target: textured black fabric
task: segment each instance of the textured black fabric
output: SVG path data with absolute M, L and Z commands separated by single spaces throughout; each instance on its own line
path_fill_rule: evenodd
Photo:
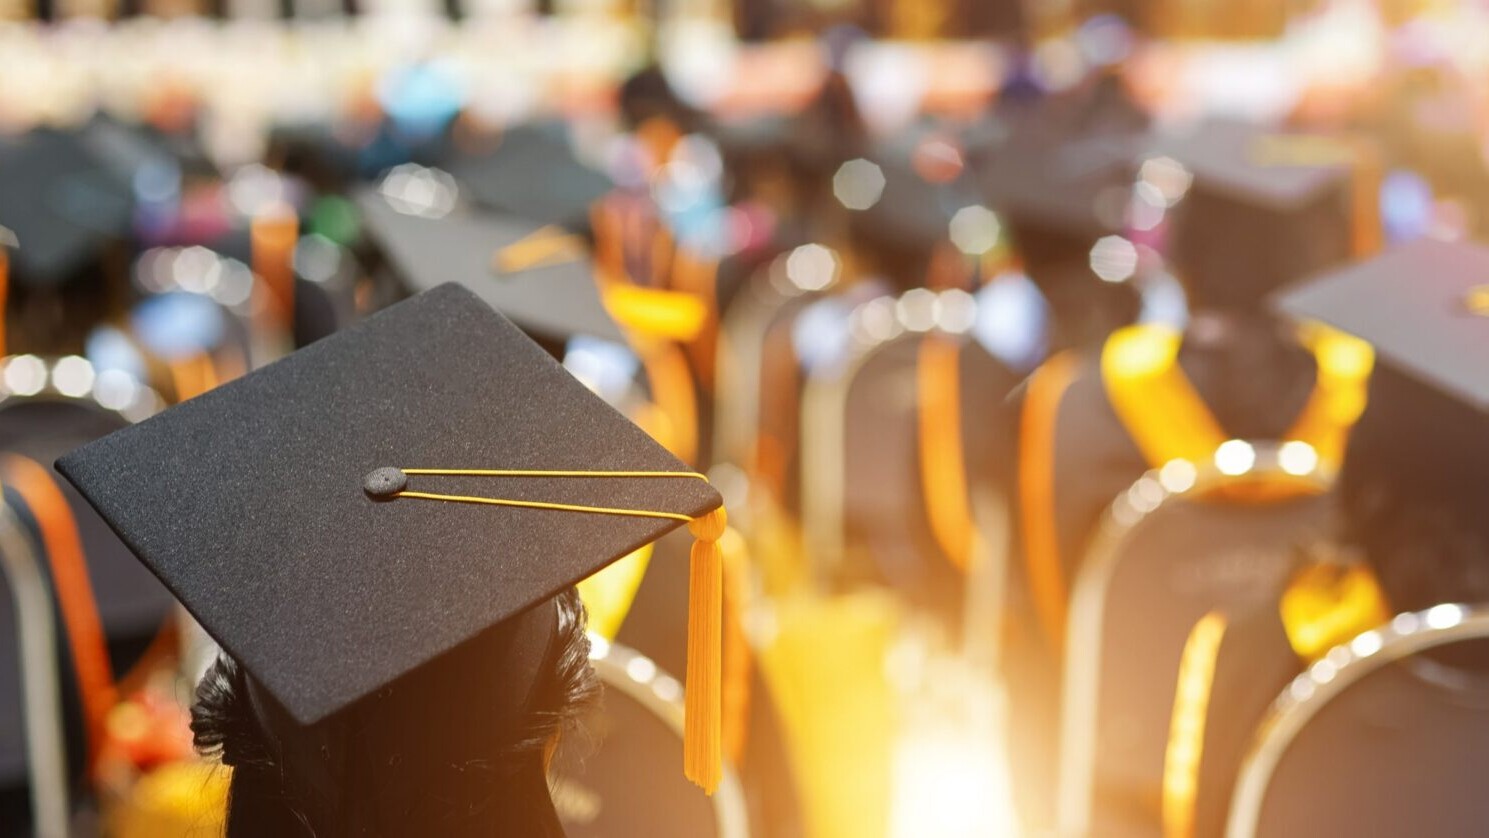
M 57 466 L 200 621 L 301 723 L 323 718 L 483 630 L 525 610 L 679 525 L 676 521 L 418 500 L 373 501 L 362 492 L 365 474 L 383 465 L 403 467 L 687 471 L 684 466 L 579 383 L 513 325 L 464 288 L 450 284 L 410 299 L 285 359 L 64 457 Z M 421 477 L 411 479 L 411 490 L 662 510 L 697 516 L 721 504 L 718 493 L 698 480 L 509 479 Z
M 412 291 L 425 290 L 449 281 L 463 284 L 504 315 L 535 336 L 563 340 L 575 335 L 586 335 L 623 343 L 624 336 L 605 310 L 594 279 L 592 263 L 586 258 L 540 267 L 514 274 L 499 273 L 493 263 L 497 251 L 539 230 L 541 225 L 510 216 L 482 215 L 454 215 L 435 220 L 401 213 L 375 192 L 363 192 L 357 199 L 367 231 L 378 242 L 403 282 Z

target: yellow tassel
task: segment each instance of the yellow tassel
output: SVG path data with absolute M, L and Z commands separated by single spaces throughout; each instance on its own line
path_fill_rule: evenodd
M 710 795 L 716 790 L 722 774 L 722 554 L 718 542 L 725 532 L 728 518 L 721 508 L 690 522 L 689 529 L 695 539 L 690 556 L 690 593 L 685 707 L 684 774 Z

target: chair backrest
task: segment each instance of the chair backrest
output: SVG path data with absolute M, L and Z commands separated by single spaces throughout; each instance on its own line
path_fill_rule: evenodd
M 1226 828 L 1230 837 L 1309 835 L 1317 836 L 1394 835 L 1478 836 L 1489 830 L 1489 799 L 1482 792 L 1489 771 L 1489 645 L 1489 610 L 1446 604 L 1422 612 L 1402 614 L 1382 627 L 1364 633 L 1318 660 L 1283 692 L 1259 730 L 1238 778 Z M 1459 658 L 1472 660 L 1472 668 L 1453 665 Z
M 801 399 L 802 499 L 802 521 L 804 542 L 821 579 L 848 573 L 848 512 L 850 493 L 865 501 L 892 491 L 902 498 L 913 484 L 885 478 L 899 467 L 906 481 L 914 478 L 913 453 L 913 432 L 902 435 L 903 445 L 893 451 L 875 447 L 874 456 L 857 465 L 875 470 L 870 474 L 857 474 L 851 487 L 848 456 L 852 441 L 848 430 L 855 392 L 863 374 L 887 357 L 900 362 L 925 332 L 907 332 L 895 311 L 894 296 L 883 296 L 864 303 L 852 316 L 866 320 L 881 315 L 889 326 L 877 333 L 855 328 L 856 335 L 846 354 L 834 364 L 821 366 L 809 373 Z M 868 401 L 879 403 L 875 412 L 879 425 L 892 420 L 893 407 L 883 403 L 883 394 L 877 391 L 862 393 Z M 899 412 L 907 422 L 913 423 L 913 391 L 908 392 Z M 902 384 L 913 388 L 913 376 Z M 894 377 L 886 377 L 883 381 L 894 386 Z
M 1195 464 L 1177 460 L 1143 477 L 1115 500 L 1092 543 L 1073 588 L 1067 627 L 1057 814 L 1062 834 L 1087 835 L 1096 820 L 1123 813 L 1158 822 L 1165 752 L 1180 661 L 1189 630 L 1211 609 L 1244 608 L 1278 596 L 1295 561 L 1295 549 L 1324 535 L 1329 509 L 1326 480 L 1297 448 L 1267 444 L 1235 443 L 1214 462 Z M 1299 483 L 1308 490 L 1271 502 L 1237 502 L 1227 493 L 1272 482 Z
M 66 838 L 70 817 L 65 724 L 63 720 L 56 613 L 37 547 L 39 536 L 23 524 L 8 502 L 0 502 L 0 583 L 10 593 L 9 601 L 0 602 L 0 613 L 11 612 L 11 619 L 0 625 L 0 631 L 13 632 L 16 642 L 14 657 L 0 649 L 0 666 L 18 671 L 20 692 L 13 704 L 10 696 L 0 694 L 0 713 L 21 722 L 17 730 L 0 720 L 0 739 L 6 750 L 24 750 L 24 772 L 30 791 L 32 830 L 36 838 Z M 0 755 L 0 770 L 12 774 L 22 767 Z M 9 680 L 8 673 L 0 673 L 0 684 Z
M 556 805 L 567 834 L 573 838 L 608 838 L 612 836 L 647 836 L 651 838 L 749 838 L 749 817 L 740 782 L 732 767 L 726 765 L 720 786 L 711 798 L 685 778 L 682 769 L 683 706 L 681 684 L 642 655 L 591 634 L 592 662 L 605 688 L 600 707 L 584 721 L 584 734 L 560 747 L 550 771 Z
M 0 361 L 0 474 L 6 482 L 0 548 L 6 567 L 6 596 L 0 599 L 0 669 L 9 673 L 19 666 L 27 675 L 16 690 L 0 686 L 0 785 L 30 784 L 36 830 L 46 833 L 59 805 L 65 819 L 68 746 L 80 744 L 76 735 L 69 743 L 59 695 L 82 686 L 79 650 L 92 662 L 90 685 L 109 687 L 106 657 L 117 650 L 116 664 L 127 664 L 144 649 L 171 611 L 174 599 L 159 581 L 143 567 L 86 501 L 50 470 L 52 461 L 72 448 L 125 426 L 161 408 L 162 400 L 152 389 L 118 373 L 100 374 L 81 358 L 49 359 L 16 355 Z M 74 529 L 82 555 L 50 555 L 48 536 Z M 72 672 L 59 681 L 58 663 L 63 647 L 71 649 Z M 88 696 L 105 695 L 95 690 L 81 697 L 90 708 Z M 64 793 L 51 790 L 60 781 Z
M 711 448 L 714 461 L 745 465 L 760 424 L 762 371 L 765 342 L 772 325 L 778 321 L 804 292 L 787 282 L 772 281 L 763 274 L 748 280 L 735 301 L 724 314 L 721 322 L 715 374 L 717 403 L 715 409 L 714 440 Z

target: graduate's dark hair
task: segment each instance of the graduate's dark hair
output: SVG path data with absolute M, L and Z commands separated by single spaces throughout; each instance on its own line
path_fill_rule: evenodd
M 1489 603 L 1489 479 L 1489 417 L 1429 386 L 1378 365 L 1372 382 L 1370 403 L 1353 434 L 1340 480 L 1343 541 L 1357 549 L 1373 568 L 1394 611 L 1416 611 L 1444 602 Z
M 544 768 L 560 736 L 573 729 L 599 695 L 599 683 L 590 664 L 585 612 L 572 588 L 556 597 L 557 635 L 521 712 L 497 712 L 492 698 L 504 675 L 492 662 L 502 647 L 504 626 L 498 626 L 331 718 L 309 726 L 297 726 L 230 656 L 220 655 L 198 686 L 191 724 L 198 750 L 232 768 L 226 838 L 257 836 L 336 838 L 343 836 L 481 836 L 504 835 L 561 838 L 564 834 L 550 799 Z

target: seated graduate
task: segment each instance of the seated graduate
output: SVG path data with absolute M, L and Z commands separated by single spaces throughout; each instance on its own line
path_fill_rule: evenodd
M 1275 604 L 1240 614 L 1213 613 L 1196 626 L 1186 650 L 1164 778 L 1166 835 L 1221 836 L 1240 766 L 1261 720 L 1292 679 L 1335 646 L 1399 613 L 1419 611 L 1444 602 L 1489 602 L 1489 529 L 1483 511 L 1489 504 L 1489 485 L 1481 478 L 1489 467 L 1489 390 L 1475 359 L 1477 334 L 1489 301 L 1472 310 L 1474 288 L 1489 267 L 1489 247 L 1424 240 L 1399 247 L 1374 260 L 1314 281 L 1280 298 L 1283 309 L 1296 317 L 1322 319 L 1374 343 L 1382 362 L 1370 386 L 1370 404 L 1354 430 L 1340 478 L 1340 527 L 1335 546 L 1317 552 Z M 1441 664 L 1483 670 L 1485 661 L 1459 657 Z
M 557 739 L 597 692 L 575 583 L 685 522 L 694 530 L 694 594 L 685 762 L 688 776 L 709 791 L 719 782 L 718 547 L 724 524 L 718 493 L 568 374 L 541 349 L 469 291 L 451 284 L 427 291 L 257 372 L 62 457 L 57 466 L 222 646 L 222 656 L 202 682 L 193 716 L 197 746 L 233 768 L 227 835 L 563 835 L 546 774 Z
M 1051 346 L 1057 349 L 1098 344 L 1114 328 L 1134 321 L 1137 299 L 1130 285 L 1103 281 L 1092 271 L 1090 253 L 1100 239 L 1123 231 L 1122 204 L 1132 186 L 1133 155 L 1149 125 L 1149 116 L 1132 97 L 1117 67 L 1097 68 L 1080 83 L 1059 93 L 1039 90 L 1038 83 L 1020 85 L 1017 73 L 983 122 L 968 132 L 968 161 L 979 180 L 989 206 L 995 210 L 1013 242 L 1023 271 L 1037 284 L 1052 308 Z
M 1335 463 L 1364 400 L 1364 389 L 1372 361 L 1367 345 L 1322 327 L 1292 328 L 1277 322 L 1264 306 L 1265 295 L 1282 285 L 1348 257 L 1357 195 L 1338 147 L 1332 159 L 1296 153 L 1295 147 L 1324 148 L 1322 138 L 1276 135 L 1246 124 L 1214 122 L 1156 141 L 1139 173 L 1138 193 L 1159 192 L 1178 200 L 1169 212 L 1167 255 L 1189 301 L 1190 315 L 1183 329 L 1169 322 L 1146 322 L 1116 330 L 1096 352 L 1058 353 L 1032 374 L 1019 396 L 1021 415 L 1014 477 L 1021 562 L 1014 565 L 1013 608 L 1027 612 L 1032 629 L 1011 640 L 1008 656 L 1019 668 L 1023 694 L 1038 694 L 1035 684 L 1048 683 L 1047 694 L 1031 704 L 1030 713 L 1047 713 L 1059 689 L 1057 673 L 1040 671 L 1061 655 L 1068 597 L 1091 540 L 1114 498 L 1149 470 L 1179 458 L 1204 463 L 1229 438 L 1308 441 L 1326 463 Z M 1033 754 L 1049 749 L 1049 743 L 1019 746 Z M 1019 726 L 1021 737 L 1041 729 L 1034 723 Z

